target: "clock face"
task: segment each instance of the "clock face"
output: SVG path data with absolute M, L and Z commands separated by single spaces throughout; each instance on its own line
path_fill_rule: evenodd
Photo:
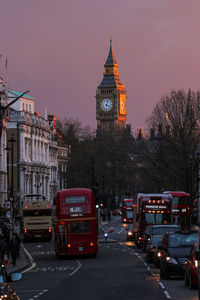
M 121 100 L 120 105 L 120 106 L 122 113 L 125 109 L 125 104 L 124 100 Z
M 110 111 L 112 109 L 113 105 L 112 101 L 109 99 L 104 99 L 101 103 L 101 109 L 105 111 Z
M 120 102 L 120 114 L 125 114 L 126 112 L 126 103 L 124 99 L 121 99 Z

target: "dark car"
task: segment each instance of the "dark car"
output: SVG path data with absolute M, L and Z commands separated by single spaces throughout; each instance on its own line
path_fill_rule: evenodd
M 121 215 L 121 211 L 119 209 L 115 209 L 112 211 L 112 215 Z
M 150 243 L 148 243 L 146 251 L 146 261 L 147 263 L 151 263 L 154 262 L 155 256 L 156 251 L 158 246 L 159 241 L 161 241 L 162 237 L 162 235 L 153 235 Z
M 128 226 L 126 230 L 127 230 L 127 241 L 133 240 L 134 239 L 134 235 L 133 226 L 132 224 Z
M 8 275 L 4 266 L 3 264 L 0 268 L 0 299 L 14 300 L 18 300 L 20 299 L 18 295 L 17 297 L 16 291 L 6 282 L 12 282 L 20 280 L 22 278 L 22 274 L 20 273 L 12 273 L 9 275 Z
M 197 243 L 196 242 L 191 250 L 190 255 L 190 256 L 186 262 L 185 263 L 184 269 L 185 273 L 184 274 L 185 282 L 185 286 L 189 286 L 191 290 L 192 289 L 198 288 L 198 262 L 197 258 L 196 258 L 199 251 L 199 248 Z
M 182 231 L 178 232 L 173 232 L 175 233 L 169 232 L 165 233 L 162 239 L 161 244 L 157 247 L 161 250 L 160 265 L 160 279 L 169 279 L 171 275 L 184 275 L 184 265 L 187 259 L 189 258 L 191 249 L 196 242 L 197 244 L 199 236 L 197 231 L 194 232 Z
M 150 242 L 153 235 L 162 235 L 166 232 L 174 232 L 178 230 L 180 230 L 180 228 L 179 226 L 174 224 L 170 225 L 169 224 L 167 225 L 151 225 L 146 227 L 145 232 L 143 236 L 143 251 L 146 251 L 147 244 Z

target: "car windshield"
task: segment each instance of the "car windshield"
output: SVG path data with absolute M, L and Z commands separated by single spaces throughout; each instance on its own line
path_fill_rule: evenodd
M 129 206 L 129 207 L 133 205 L 133 203 L 131 202 L 125 202 L 124 204 L 125 206 Z
M 133 212 L 131 211 L 126 211 L 126 217 L 128 218 L 132 218 L 133 216 Z
M 163 236 L 155 236 L 152 238 L 151 245 L 153 246 L 157 246 L 159 241 L 161 241 L 162 237 Z
M 152 227 L 152 231 L 153 235 L 162 235 L 166 232 L 173 232 L 178 230 L 178 227 L 171 227 L 165 226 L 167 227 Z
M 128 228 L 129 231 L 132 231 L 133 227 L 133 225 L 130 225 Z
M 170 234 L 168 240 L 168 246 L 173 248 L 174 247 L 178 247 L 191 246 L 198 242 L 198 233 L 193 233 L 189 234 Z

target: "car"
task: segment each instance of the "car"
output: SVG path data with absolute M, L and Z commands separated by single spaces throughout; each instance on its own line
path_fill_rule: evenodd
M 189 286 L 191 290 L 192 289 L 198 288 L 198 262 L 197 258 L 199 250 L 198 242 L 197 244 L 196 242 L 191 250 L 190 255 L 186 262 L 185 261 L 184 272 L 185 286 Z
M 162 235 L 166 232 L 174 232 L 181 229 L 180 228 L 178 225 L 174 224 L 168 224 L 166 225 L 151 225 L 146 227 L 145 232 L 143 236 L 143 251 L 146 252 L 146 247 L 147 245 L 150 241 L 153 235 Z
M 112 211 L 112 215 L 121 215 L 121 211 L 119 209 L 115 209 Z
M 191 249 L 195 243 L 197 243 L 199 238 L 198 231 L 180 231 L 176 232 L 167 232 L 163 235 L 161 243 L 158 246 L 159 250 L 161 250 L 160 263 L 160 279 L 165 279 L 165 280 L 169 279 L 171 275 L 184 275 L 184 265 L 186 261 L 189 257 Z
M 154 261 L 155 254 L 158 246 L 159 241 L 161 241 L 162 237 L 162 235 L 153 235 L 151 240 L 150 243 L 147 244 L 146 255 L 146 262 L 149 263 L 153 263 Z
M 129 241 L 134 239 L 134 235 L 133 226 L 131 223 L 127 228 L 126 231 L 127 229 L 127 241 Z
M 17 297 L 16 291 L 8 284 L 8 282 L 12 282 L 20 280 L 22 278 L 22 274 L 20 273 L 14 273 L 14 272 L 8 275 L 7 273 L 4 265 L 1 265 L 0 270 L 0 299 L 14 300 L 18 300 L 20 299 L 18 295 Z

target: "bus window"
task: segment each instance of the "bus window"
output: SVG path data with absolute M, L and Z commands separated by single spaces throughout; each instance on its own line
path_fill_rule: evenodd
M 84 221 L 86 222 L 80 222 L 74 223 L 76 222 L 70 223 L 69 224 L 69 232 L 72 233 L 85 233 L 90 232 L 90 222 L 88 221 Z

